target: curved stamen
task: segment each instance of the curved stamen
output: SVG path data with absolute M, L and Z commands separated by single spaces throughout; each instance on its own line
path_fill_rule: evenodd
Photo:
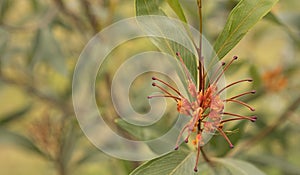
M 216 79 L 215 81 L 214 79 L 214 84 L 216 84 L 220 79 L 225 72 L 233 62 L 234 61 L 238 59 L 237 55 L 236 57 L 235 55 L 233 58 L 225 67 Z
M 256 121 L 257 117 L 255 116 L 250 117 L 246 116 L 244 116 L 237 114 L 225 112 L 221 113 L 224 115 L 226 115 L 238 117 L 242 119 L 246 119 L 252 121 L 254 120 L 254 117 Z
M 211 79 L 213 83 L 213 80 L 217 77 L 218 73 L 222 68 L 222 67 L 226 65 L 225 61 L 224 63 L 223 61 L 220 66 L 216 69 L 210 78 L 210 81 Z M 207 73 L 205 73 L 205 78 L 207 75 Z
M 188 134 L 184 141 L 186 142 L 184 143 L 188 143 L 190 135 L 191 135 L 191 131 L 188 130 Z
M 169 84 L 160 79 L 156 78 L 157 77 L 152 77 L 152 80 L 156 80 L 164 84 L 170 88 L 174 91 L 180 96 L 182 96 L 180 92 Z
M 257 92 L 255 90 L 251 90 L 253 91 L 246 92 L 230 98 L 228 99 L 235 99 L 241 97 L 245 95 L 251 94 L 255 94 Z
M 175 100 L 177 102 L 179 100 L 181 100 L 181 98 L 174 96 L 170 95 L 172 96 L 168 95 L 152 95 L 154 96 L 149 96 L 146 98 L 150 99 L 160 97 L 171 98 Z
M 254 80 L 250 79 L 242 79 L 244 80 L 240 80 L 232 83 L 226 86 L 220 90 L 217 94 L 218 95 L 224 91 L 226 89 L 234 85 L 244 82 L 251 82 Z
M 198 165 L 200 153 L 200 145 L 197 145 L 198 149 L 197 147 L 197 151 L 196 162 L 195 164 L 194 171 L 197 172 L 198 170 Z
M 230 147 L 231 148 L 235 147 L 234 146 L 231 142 L 230 140 L 224 132 L 219 126 L 218 129 L 218 130 L 220 133 L 225 139 L 228 143 Z
M 188 128 L 189 124 L 186 124 L 180 132 L 175 145 L 175 150 L 178 150 L 179 146 L 179 142 L 184 131 Z
M 172 94 L 167 91 L 167 90 L 160 86 L 155 83 L 152 83 L 152 87 L 153 86 L 158 88 L 170 96 L 172 96 Z
M 246 118 L 232 118 L 230 119 L 222 120 L 221 123 L 224 123 L 232 121 L 240 120 L 244 120 Z M 257 118 L 256 116 L 252 116 L 251 118 L 250 116 L 248 120 L 252 121 L 250 122 L 254 122 L 258 119 Z
M 248 108 L 252 111 L 254 111 L 256 110 L 249 105 L 244 102 L 238 100 L 232 99 L 226 99 L 228 100 L 224 100 L 224 102 L 234 102 L 242 105 Z

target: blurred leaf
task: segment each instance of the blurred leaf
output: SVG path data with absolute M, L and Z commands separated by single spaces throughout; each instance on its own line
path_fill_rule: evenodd
M 231 12 L 223 30 L 218 37 L 214 45 L 215 52 L 216 52 L 219 59 L 222 59 L 243 37 L 258 21 L 268 13 L 278 0 L 241 0 L 237 5 Z
M 39 9 L 39 4 L 38 0 L 32 0 L 30 1 L 31 5 L 31 6 L 34 10 L 36 13 Z
M 251 64 L 249 71 L 249 72 L 251 76 L 254 81 L 253 82 L 253 89 L 259 89 L 261 87 L 262 83 L 261 75 L 260 74 L 256 66 L 257 65 Z
M 90 163 L 96 161 L 95 158 L 95 157 L 101 153 L 100 151 L 96 149 L 91 149 L 93 150 L 88 150 L 74 163 L 75 167 L 82 165 L 86 163 Z
M 9 33 L 5 30 L 1 28 L 0 29 L 0 51 L 2 51 L 6 45 L 7 42 L 9 38 Z
M 8 123 L 20 118 L 21 117 L 25 115 L 23 114 L 25 114 L 31 109 L 31 105 L 27 106 L 26 106 L 20 109 L 15 110 L 13 113 L 9 114 L 4 117 L 0 117 L 0 126 Z
M 283 23 L 277 18 L 273 12 L 270 12 L 263 18 L 269 20 L 279 25 L 283 25 Z
M 62 149 L 60 155 L 62 159 L 62 161 L 61 163 L 65 166 L 63 167 L 67 167 L 67 166 L 71 160 L 74 153 L 75 147 L 78 140 L 78 130 L 75 130 L 75 127 L 73 123 L 67 123 L 70 125 L 64 126 L 64 133 L 63 137 L 61 141 L 62 143 L 61 145 Z
M 136 138 L 146 138 L 144 139 L 148 138 L 146 137 L 143 129 L 140 129 L 140 127 L 136 127 L 135 125 L 130 124 L 123 120 L 119 118 L 120 119 L 115 119 L 115 123 L 121 128 L 128 132 L 131 135 Z
M 169 5 L 177 15 L 181 21 L 185 22 L 186 24 L 187 22 L 187 21 L 181 6 L 178 0 L 167 0 L 167 1 Z
M 181 55 L 194 80 L 197 80 L 197 64 L 195 55 L 185 47 L 173 41 L 160 37 L 151 37 L 151 40 L 154 45 L 158 47 L 161 51 L 169 54 L 176 58 L 176 52 L 179 52 Z M 155 32 L 159 32 L 162 36 L 170 36 L 170 32 L 172 32 L 173 36 L 180 37 L 180 39 L 187 43 L 194 49 L 192 38 L 190 41 L 185 41 L 190 37 L 186 30 L 186 26 L 179 26 L 175 24 L 170 21 L 163 24 L 163 25 L 155 23 L 158 21 L 154 21 L 150 24 L 143 23 L 143 21 L 139 21 L 139 23 L 143 29 L 147 34 L 151 34 L 157 36 Z M 136 16 L 150 15 L 154 15 L 167 16 L 160 8 L 160 4 L 156 1 L 135 0 Z M 176 6 L 173 4 L 174 8 Z M 176 34 L 173 33 L 176 32 Z
M 53 35 L 53 34 L 49 28 L 43 28 L 45 29 L 40 29 L 37 33 L 35 39 L 34 37 L 33 51 L 35 51 L 35 53 L 33 53 L 33 67 L 37 62 L 41 61 L 47 63 L 54 69 L 63 75 L 66 75 L 67 72 L 66 67 L 66 62 L 62 51 L 59 44 Z
M 253 165 L 247 162 L 240 160 L 232 159 L 228 158 L 222 159 L 217 158 L 219 159 L 214 159 L 214 161 L 219 163 L 223 166 L 228 170 L 228 175 L 265 175 L 265 173 L 264 173 L 258 169 Z
M 31 42 L 31 47 L 28 52 L 27 55 L 28 59 L 26 60 L 28 60 L 28 64 L 32 64 L 34 62 L 32 62 L 36 53 L 37 53 L 40 46 L 39 47 L 39 42 L 41 39 L 40 40 L 41 36 L 40 31 L 38 31 L 33 38 Z M 36 61 L 35 59 L 34 61 Z
M 265 16 L 265 20 L 266 19 L 273 22 L 278 25 L 284 28 L 284 29 L 288 34 L 290 37 L 296 44 L 295 46 L 296 46 L 300 47 L 299 44 L 300 44 L 300 40 L 299 35 L 297 35 L 291 31 L 291 29 L 277 17 L 274 13 L 271 12 L 269 13 Z
M 14 132 L 12 132 L 2 127 L 0 127 L 0 142 L 4 143 L 6 142 L 14 144 L 24 149 L 38 154 L 45 158 L 48 158 L 48 156 L 35 145 L 31 140 L 24 136 Z
M 1 0 L 0 3 L 0 21 L 2 21 L 5 16 L 7 12 L 12 6 L 15 1 L 5 0 Z
M 161 125 L 157 124 L 149 126 L 139 127 L 135 125 L 129 123 L 122 119 L 116 119 L 115 122 L 119 127 L 123 129 L 130 134 L 130 135 L 139 140 L 149 140 L 154 139 L 160 136 L 161 136 L 161 134 L 166 132 L 166 127 L 164 127 Z
M 72 31 L 73 30 L 72 26 L 65 22 L 64 22 L 62 18 L 58 17 L 56 18 L 55 18 L 51 24 L 52 27 L 58 26 L 63 28 L 69 31 Z
M 267 166 L 272 167 L 276 167 L 280 169 L 285 173 L 283 174 L 296 175 L 300 174 L 300 170 L 299 166 L 295 165 L 294 165 L 290 163 L 285 159 L 284 159 L 270 155 L 258 155 L 254 156 L 247 156 L 247 159 L 252 162 L 258 164 L 259 164 L 264 167 Z

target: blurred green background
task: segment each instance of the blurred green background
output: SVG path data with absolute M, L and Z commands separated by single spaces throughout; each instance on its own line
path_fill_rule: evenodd
M 142 162 L 131 162 L 112 158 L 98 150 L 88 141 L 80 129 L 73 111 L 71 94 L 72 75 L 77 60 L 82 50 L 92 36 L 101 30 L 119 20 L 134 16 L 134 0 L 128 0 L 0 0 L 0 174 L 19 175 L 28 175 L 43 174 L 47 175 L 58 174 L 63 175 L 74 174 L 97 175 L 95 174 L 116 175 L 128 174 Z M 254 78 L 253 88 L 258 91 L 256 96 L 244 99 L 255 108 L 259 119 L 255 124 L 243 124 L 243 128 L 238 131 L 241 135 L 234 132 L 229 136 L 241 138 L 232 151 L 222 148 L 227 146 L 222 138 L 217 137 L 209 148 L 209 154 L 218 156 L 222 155 L 238 157 L 253 163 L 265 172 L 272 175 L 288 174 L 293 175 L 300 174 L 300 138 L 299 134 L 300 116 L 299 110 L 300 102 L 300 58 L 300 0 L 286 0 L 280 2 L 273 8 L 272 12 L 256 25 L 226 57 L 230 59 L 233 55 L 237 55 L 241 58 L 227 73 L 228 81 L 249 77 Z M 106 101 L 110 99 L 110 84 L 113 74 L 121 62 L 129 56 L 145 49 L 153 50 L 157 49 L 149 41 L 138 40 L 124 45 L 124 49 L 116 50 L 105 64 L 105 70 L 97 80 L 96 96 L 99 108 L 103 109 L 106 121 L 120 134 L 130 137 L 130 131 L 126 131 L 115 122 L 118 117 L 111 104 Z M 204 0 L 204 34 L 212 44 L 224 25 L 230 11 L 238 1 L 232 0 L 221 0 L 209 1 Z M 137 105 L 147 102 L 144 97 L 139 96 L 139 89 L 148 88 L 139 83 L 146 83 L 151 88 L 151 75 L 146 78 L 138 79 L 132 89 L 131 93 L 132 103 L 138 111 L 147 111 L 147 107 Z M 192 0 L 187 1 L 183 0 L 181 2 L 190 24 L 198 28 L 196 2 Z M 174 103 L 167 111 L 166 115 L 176 116 Z M 157 125 L 155 129 L 161 131 L 166 129 L 163 123 Z M 243 92 L 243 87 L 234 89 L 234 95 L 238 91 Z M 162 7 L 167 7 L 162 0 Z M 166 118 L 165 122 L 173 123 Z

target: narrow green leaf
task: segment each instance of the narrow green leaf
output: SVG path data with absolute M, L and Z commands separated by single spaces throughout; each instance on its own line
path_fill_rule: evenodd
M 136 16 L 149 15 L 157 15 L 166 16 L 166 15 L 159 7 L 160 3 L 159 2 L 155 0 L 151 1 L 147 0 L 135 0 L 135 4 Z
M 21 117 L 31 109 L 31 108 L 30 104 L 29 106 L 26 106 L 13 112 L 13 113 L 8 114 L 7 116 L 3 117 L 0 118 L 0 125 L 3 125 L 13 121 Z
M 228 158 L 224 159 L 214 159 L 215 162 L 219 163 L 225 168 L 229 171 L 227 171 L 228 173 L 226 174 L 233 175 L 265 175 L 265 173 L 264 173 L 253 165 L 247 162 L 240 160 L 239 160 Z
M 181 6 L 178 0 L 167 0 L 167 1 L 169 5 L 173 10 L 176 14 L 180 20 L 186 23 L 187 23 L 187 21 L 185 15 Z
M 185 42 L 190 46 L 192 46 L 188 48 L 195 48 L 191 40 L 187 41 L 190 37 L 186 30 L 186 26 L 180 26 L 176 25 L 170 21 L 166 21 L 164 24 L 160 24 L 154 19 L 151 24 L 147 23 L 143 23 L 143 21 L 139 21 L 139 23 L 145 32 L 154 36 L 150 38 L 151 42 L 160 50 L 165 53 L 171 54 L 176 59 L 176 52 L 180 52 L 181 55 L 194 80 L 196 80 L 197 74 L 197 67 L 196 56 L 189 50 L 183 46 L 176 42 L 169 40 L 167 36 L 175 37 L 173 36 L 180 37 L 181 41 Z M 166 15 L 161 9 L 159 1 L 135 0 L 136 16 L 154 15 L 165 16 L 166 18 Z M 158 34 L 167 37 L 154 37 Z M 173 5 L 174 7 L 177 4 Z
M 231 12 L 223 30 L 218 37 L 214 45 L 215 52 L 216 52 L 219 59 L 222 59 L 229 51 L 235 47 L 235 46 L 252 27 L 268 13 L 278 0 L 241 0 L 237 5 Z
M 174 151 L 161 157 L 146 162 L 134 170 L 130 175 L 158 175 L 156 174 L 170 175 L 196 174 L 215 175 L 220 175 L 218 174 L 227 175 L 265 175 L 264 173 L 251 164 L 247 162 L 239 160 L 228 158 L 224 159 L 218 158 L 210 158 L 214 165 L 213 169 L 203 162 L 199 163 L 198 168 L 198 172 L 196 173 L 194 172 L 194 168 L 196 156 L 195 152 L 181 150 L 178 151 Z
M 195 152 L 186 151 L 182 150 L 177 150 L 179 151 L 174 151 L 166 155 L 149 161 L 143 164 L 132 172 L 131 171 L 130 175 L 181 175 L 185 174 L 189 175 L 192 174 L 196 174 L 194 171 L 195 160 L 196 156 Z M 198 167 L 198 171 L 202 173 L 211 171 L 207 166 L 206 164 L 202 164 L 204 165 Z

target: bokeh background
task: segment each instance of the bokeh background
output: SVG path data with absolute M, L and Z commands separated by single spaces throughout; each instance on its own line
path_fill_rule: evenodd
M 98 150 L 88 141 L 78 126 L 72 105 L 72 75 L 77 60 L 84 47 L 91 38 L 101 30 L 119 20 L 134 16 L 134 0 L 0 0 L 0 174 L 19 175 L 33 175 L 37 174 L 52 175 L 56 174 L 63 175 L 128 174 L 142 162 L 133 162 L 112 158 Z M 299 108 L 300 104 L 300 4 L 299 0 L 287 0 L 279 2 L 267 16 L 256 25 L 224 59 L 228 60 L 234 55 L 238 55 L 240 59 L 226 74 L 227 81 L 231 81 L 251 76 L 255 81 L 252 85 L 233 89 L 231 93 L 243 92 L 247 88 L 257 90 L 257 94 L 244 99 L 255 108 L 259 119 L 255 124 L 249 123 L 241 123 L 228 129 L 229 137 L 234 138 L 237 146 L 231 151 L 227 149 L 227 145 L 222 138 L 217 136 L 208 147 L 209 154 L 217 156 L 234 156 L 253 163 L 269 175 L 293 175 L 300 174 L 300 138 L 299 134 L 300 116 Z M 128 43 L 117 49 L 110 55 L 97 79 L 95 95 L 99 106 L 108 124 L 117 132 L 125 137 L 133 138 L 132 133 L 138 133 L 141 137 L 150 138 L 158 132 L 166 132 L 166 124 L 172 124 L 176 116 L 175 104 L 171 104 L 166 112 L 166 116 L 174 116 L 162 120 L 151 129 L 141 130 L 133 129 L 120 121 L 110 102 L 110 84 L 113 74 L 124 60 L 130 56 L 145 50 L 157 50 L 147 39 L 140 39 L 136 41 Z M 223 27 L 230 11 L 238 1 L 234 0 L 222 0 L 208 1 L 204 0 L 204 34 L 212 44 Z M 144 112 L 149 108 L 147 100 L 139 91 L 143 89 L 151 88 L 151 75 L 146 74 L 136 80 L 130 94 L 132 104 L 137 111 Z M 188 18 L 189 23 L 197 28 L 198 24 L 196 2 L 181 0 L 182 5 Z M 229 106 L 247 115 L 247 111 L 234 106 Z M 170 15 L 174 16 L 162 0 L 162 5 Z

